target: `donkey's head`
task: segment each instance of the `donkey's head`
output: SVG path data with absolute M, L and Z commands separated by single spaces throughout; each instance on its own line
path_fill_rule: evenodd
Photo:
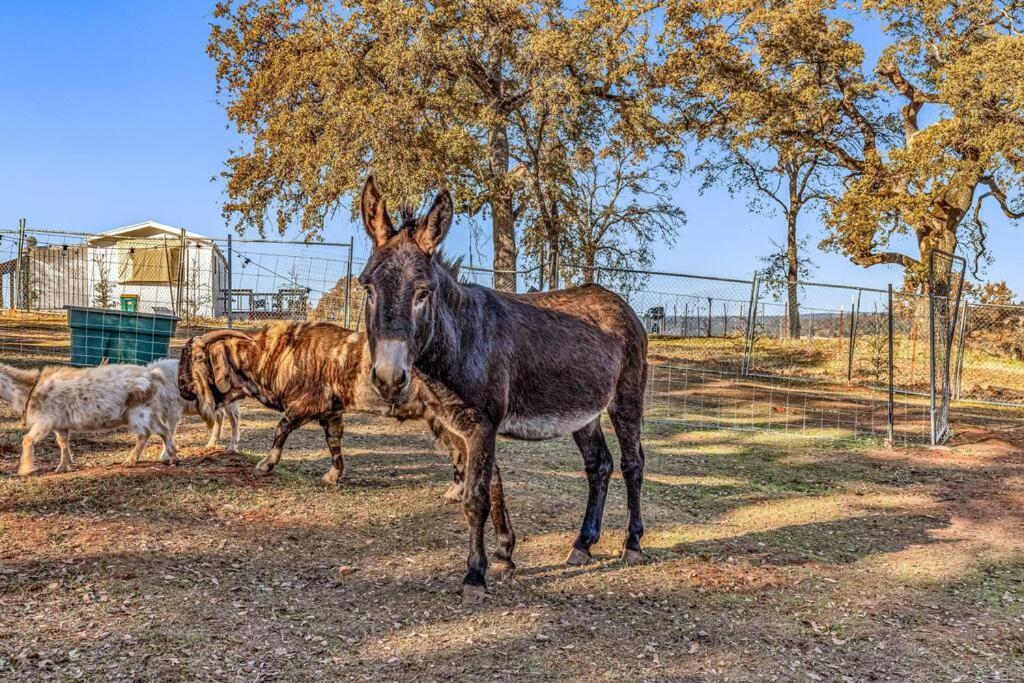
M 410 385 L 413 363 L 431 340 L 437 312 L 436 290 L 445 271 L 436 253 L 451 225 L 453 214 L 452 200 L 447 190 L 438 194 L 427 214 L 418 218 L 406 216 L 397 230 L 393 225 L 384 200 L 371 175 L 362 190 L 360 209 L 364 226 L 373 243 L 373 252 L 359 279 L 367 292 L 366 324 L 372 362 L 371 379 L 384 399 L 397 404 L 404 399 Z

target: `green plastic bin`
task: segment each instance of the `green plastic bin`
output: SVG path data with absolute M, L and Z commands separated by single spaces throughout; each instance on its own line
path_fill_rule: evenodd
M 170 340 L 175 332 L 178 318 L 170 315 L 154 314 L 68 306 L 68 324 L 71 330 L 71 365 L 76 366 L 97 366 L 106 358 L 110 363 L 145 364 L 157 359 L 168 357 Z

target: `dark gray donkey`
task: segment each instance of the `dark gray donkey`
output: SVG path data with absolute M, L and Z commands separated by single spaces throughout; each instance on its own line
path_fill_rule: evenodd
M 404 399 L 415 369 L 433 392 L 431 410 L 463 442 L 466 457 L 463 504 L 470 528 L 470 548 L 462 595 L 465 603 L 479 602 L 485 594 L 487 561 L 483 538 L 486 519 L 491 510 L 497 538 L 494 572 L 507 575 L 515 569 L 512 559 L 515 538 L 506 515 L 494 449 L 497 434 L 536 441 L 571 433 L 584 459 L 589 487 L 585 516 L 567 561 L 571 566 L 590 562 L 590 548 L 599 538 L 605 499 L 613 462 L 600 425 L 601 413 L 607 409 L 621 447 L 621 467 L 627 490 L 629 517 L 623 559 L 630 563 L 640 561 L 643 527 L 639 505 L 645 456 L 640 441 L 646 371 L 647 336 L 639 319 L 620 297 L 596 285 L 546 293 L 508 294 L 460 281 L 437 251 L 450 226 L 454 210 L 449 192 L 439 193 L 427 214 L 419 219 L 407 215 L 396 231 L 372 175 L 366 182 L 361 197 L 361 217 L 375 247 L 360 279 L 368 292 L 366 318 L 372 361 L 371 378 L 383 398 L 397 404 Z

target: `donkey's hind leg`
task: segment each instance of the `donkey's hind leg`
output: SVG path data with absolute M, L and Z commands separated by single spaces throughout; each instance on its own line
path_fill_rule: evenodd
M 343 435 L 343 423 L 341 414 L 333 414 L 327 418 L 321 419 L 320 423 L 324 430 L 327 443 L 332 459 L 332 467 L 323 477 L 324 483 L 330 486 L 336 486 L 339 478 L 344 474 L 344 460 L 341 450 L 341 439 Z
M 642 391 L 628 393 L 621 391 L 608 411 L 620 445 L 621 456 L 620 467 L 626 485 L 628 514 L 627 532 L 623 554 L 623 559 L 630 564 L 642 561 L 643 557 L 640 541 L 644 533 L 641 511 L 641 492 L 645 460 L 645 456 L 641 442 L 641 429 L 643 414 L 643 396 Z
M 570 565 L 583 565 L 591 561 L 590 547 L 600 538 L 603 511 L 610 477 L 613 467 L 613 460 L 604 437 L 599 415 L 585 426 L 573 433 L 573 438 L 583 457 L 589 488 L 587 506 L 579 534 L 566 561 Z
M 503 492 L 503 485 L 499 468 L 495 461 L 490 486 L 491 518 L 495 533 L 496 541 L 495 560 L 491 566 L 492 571 L 500 578 L 510 578 L 515 569 L 515 564 L 512 559 L 516 539 L 505 504 Z

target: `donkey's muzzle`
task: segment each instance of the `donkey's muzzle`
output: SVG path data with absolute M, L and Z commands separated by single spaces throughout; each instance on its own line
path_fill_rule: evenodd
M 374 386 L 385 400 L 393 404 L 399 402 L 404 396 L 409 388 L 411 376 L 408 359 L 408 343 L 400 340 L 387 339 L 378 341 L 376 345 L 376 351 L 371 369 L 371 379 Z

